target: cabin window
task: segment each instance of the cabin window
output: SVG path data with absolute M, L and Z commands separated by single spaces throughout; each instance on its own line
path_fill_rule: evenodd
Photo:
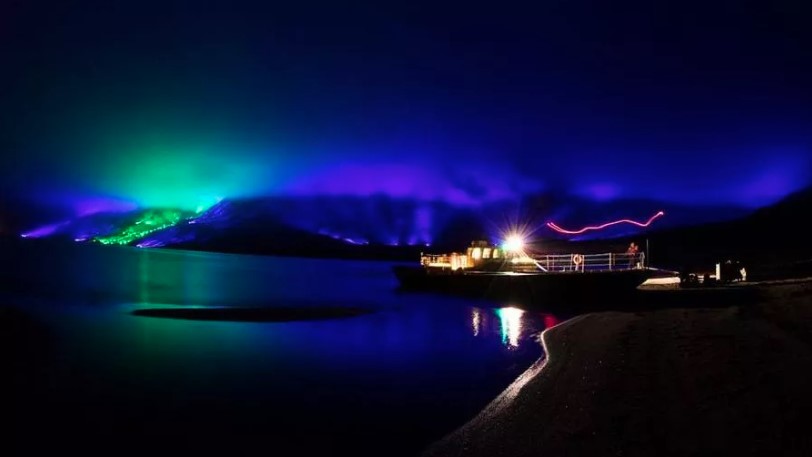
M 500 254 L 499 249 L 493 249 L 492 254 L 492 258 L 499 258 Z
M 480 248 L 476 247 L 478 248 L 473 248 L 472 253 L 472 258 L 475 259 L 480 259 L 481 257 L 481 252 Z
M 491 248 L 483 248 L 483 256 L 482 254 L 483 259 L 487 259 L 491 258 Z

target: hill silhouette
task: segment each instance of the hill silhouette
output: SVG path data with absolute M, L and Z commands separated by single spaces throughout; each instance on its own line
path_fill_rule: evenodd
M 768 275 L 790 275 L 795 269 L 799 275 L 808 270 L 812 252 L 812 243 L 809 238 L 810 230 L 804 219 L 812 208 L 812 186 L 792 194 L 775 204 L 758 210 L 746 217 L 735 220 L 676 229 L 654 231 L 646 235 L 652 246 L 651 260 L 655 263 L 673 268 L 692 267 L 711 264 L 728 259 L 738 260 L 757 269 L 761 269 L 767 277 L 769 270 L 775 270 Z
M 775 204 L 753 211 L 732 207 L 696 207 L 669 205 L 644 199 L 598 202 L 563 194 L 551 193 L 529 196 L 519 202 L 503 202 L 477 207 L 456 207 L 443 202 L 425 202 L 379 196 L 368 197 L 268 197 L 248 199 L 224 200 L 196 218 L 151 234 L 132 243 L 144 247 L 162 247 L 232 253 L 318 257 L 415 261 L 421 251 L 441 252 L 462 250 L 474 239 L 497 241 L 503 229 L 518 221 L 526 221 L 535 228 L 533 250 L 540 253 L 622 252 L 631 240 L 644 247 L 648 244 L 651 264 L 669 269 L 706 268 L 726 259 L 736 259 L 751 265 L 778 266 L 805 262 L 812 258 L 812 245 L 807 238 L 808 228 L 802 220 L 812 207 L 812 186 L 790 195 Z M 546 228 L 543 222 L 553 220 L 569 227 L 626 217 L 644 219 L 663 207 L 667 214 L 648 229 L 625 225 L 580 236 L 562 235 Z M 53 236 L 72 241 L 79 234 L 112 232 L 135 214 L 96 214 L 76 219 L 60 227 Z M 5 237 L 20 226 L 20 221 L 30 221 L 32 211 L 9 199 L 2 205 Z

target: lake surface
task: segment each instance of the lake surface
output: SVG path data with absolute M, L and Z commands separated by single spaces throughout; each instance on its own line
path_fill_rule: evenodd
M 398 456 L 414 455 L 471 418 L 543 354 L 537 335 L 558 320 L 547 313 L 516 310 L 510 303 L 479 302 L 448 297 L 398 292 L 390 263 L 249 256 L 6 240 L 1 242 L 0 325 L 4 374 L 4 414 L 11 420 L 12 444 L 25 454 L 59 450 L 94 455 L 169 452 L 226 454 Z M 132 315 L 133 311 L 146 308 L 193 309 L 212 307 L 353 307 L 370 311 L 359 316 L 283 322 L 200 321 Z

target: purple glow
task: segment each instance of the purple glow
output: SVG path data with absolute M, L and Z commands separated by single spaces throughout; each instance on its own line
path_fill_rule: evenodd
M 578 193 L 581 195 L 595 201 L 608 201 L 619 197 L 621 193 L 619 186 L 609 183 L 595 183 L 586 186 Z
M 749 206 L 760 206 L 770 204 L 779 200 L 788 194 L 798 190 L 802 187 L 797 184 L 797 180 L 788 180 L 787 177 L 799 173 L 799 170 L 804 170 L 804 164 L 796 161 L 789 161 L 784 163 L 776 164 L 761 170 L 752 177 L 751 180 L 739 189 L 739 198 L 743 197 L 749 202 Z
M 30 231 L 21 234 L 21 237 L 26 238 L 40 238 L 50 236 L 56 233 L 60 229 L 68 225 L 72 221 L 69 220 L 43 226 L 42 226 Z
M 85 216 L 100 213 L 120 213 L 133 211 L 138 209 L 138 205 L 132 202 L 109 198 L 100 198 L 87 198 L 76 201 L 73 206 L 76 212 L 77 216 Z
M 431 238 L 430 234 L 432 226 L 432 215 L 431 208 L 426 205 L 421 205 L 416 211 L 414 216 L 416 229 L 419 237 L 423 243 L 427 243 Z
M 202 213 L 195 216 L 188 221 L 188 224 L 202 224 L 219 222 L 223 222 L 229 219 L 232 214 L 232 205 L 230 201 L 224 200 L 218 197 L 218 203 L 214 205 Z
M 95 195 L 88 192 L 40 190 L 31 193 L 31 198 L 40 202 L 46 202 L 50 205 L 71 210 L 76 217 L 82 217 L 100 213 L 121 213 L 133 211 L 139 208 L 135 202 L 129 200 L 110 196 Z
M 348 196 L 365 197 L 377 195 L 422 201 L 441 201 L 460 206 L 472 206 L 494 201 L 519 198 L 528 193 L 540 190 L 542 187 L 538 180 L 522 179 L 509 170 L 492 164 L 476 164 L 466 163 L 466 167 L 454 168 L 399 164 L 337 165 L 300 178 L 284 190 L 285 194 L 297 196 Z
M 166 245 L 165 243 L 159 240 L 155 239 L 151 239 L 144 241 L 140 242 L 135 245 L 139 248 L 149 248 L 162 247 Z

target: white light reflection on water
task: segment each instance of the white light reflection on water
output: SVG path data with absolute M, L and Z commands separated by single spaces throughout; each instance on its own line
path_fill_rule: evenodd
M 507 307 L 496 310 L 496 313 L 500 320 L 500 324 L 502 339 L 502 343 L 514 348 L 518 347 L 522 328 L 521 319 L 524 311 L 520 309 L 512 307 Z
M 479 336 L 481 327 L 482 315 L 481 311 L 477 308 L 472 309 L 472 327 L 474 337 Z

